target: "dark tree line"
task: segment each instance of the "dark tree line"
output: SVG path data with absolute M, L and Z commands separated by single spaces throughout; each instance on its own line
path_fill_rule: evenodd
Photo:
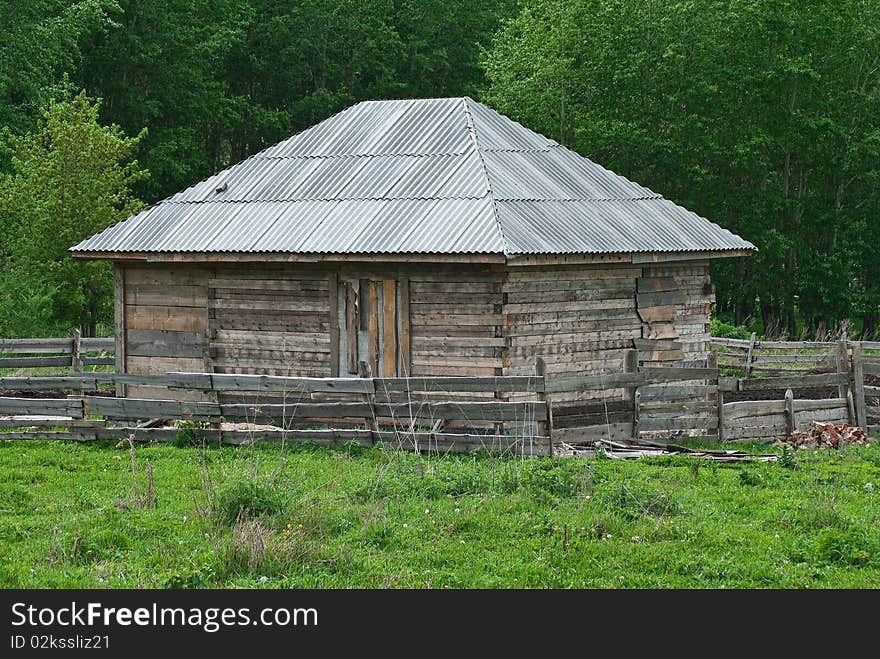
M 361 99 L 472 95 L 608 167 L 745 236 L 761 249 L 755 257 L 715 263 L 719 316 L 770 334 L 802 335 L 834 329 L 841 320 L 852 319 L 851 333 L 877 334 L 880 313 L 880 2 L 867 0 L 483 0 L 0 0 L 0 262 L 0 334 L 53 332 L 76 326 L 97 330 L 110 319 L 108 269 L 71 265 L 57 246 L 122 218 L 141 202 L 152 203 Z M 74 180 L 89 181 L 96 194 L 55 194 Z

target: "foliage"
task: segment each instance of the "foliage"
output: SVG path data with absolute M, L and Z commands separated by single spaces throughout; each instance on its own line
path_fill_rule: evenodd
M 738 339 L 746 340 L 750 339 L 751 332 L 748 328 L 734 325 L 724 322 L 717 317 L 712 317 L 710 321 L 710 335 L 714 337 Z
M 66 252 L 72 245 L 143 208 L 143 204 L 130 193 L 131 186 L 147 175 L 132 158 L 144 131 L 137 137 L 128 137 L 116 126 L 101 126 L 98 120 L 99 104 L 91 101 L 82 92 L 73 97 L 49 103 L 34 131 L 21 135 L 3 132 L 0 147 L 11 157 L 12 173 L 0 177 L 0 214 L 9 219 L 2 246 L 5 256 L 2 296 L 13 302 L 22 298 L 21 288 L 27 286 L 37 294 L 52 296 L 51 309 L 56 322 L 70 326 L 81 326 L 88 335 L 94 335 L 98 321 L 111 316 L 112 280 L 107 263 L 76 263 Z
M 3 19 L 3 33 L 0 39 L 0 125 L 18 133 L 27 132 L 39 115 L 39 109 L 47 103 L 55 89 L 63 83 L 63 74 L 75 68 L 80 62 L 84 43 L 105 30 L 117 27 L 113 20 L 119 9 L 115 0 L 0 0 L 0 15 Z
M 798 469 L 798 460 L 796 450 L 787 443 L 781 446 L 778 462 L 779 466 L 788 469 Z
M 868 334 L 876 330 L 880 307 L 877 209 L 880 196 L 880 4 L 861 0 L 752 2 L 599 0 L 526 0 L 519 15 L 504 26 L 485 59 L 489 83 L 484 98 L 501 111 L 736 232 L 755 243 L 761 250 L 749 259 L 718 260 L 713 266 L 718 288 L 718 311 L 732 314 L 736 325 L 760 316 L 767 335 L 834 330 L 839 319 L 856 318 Z
M 527 459 L 460 456 L 427 457 L 368 447 L 355 457 L 343 448 L 255 446 L 210 449 L 151 445 L 138 448 L 138 459 L 152 463 L 161 504 L 158 508 L 119 508 L 113 503 L 131 497 L 131 473 L 124 449 L 58 442 L 12 441 L 0 443 L 0 495 L 5 509 L 0 519 L 0 548 L 15 559 L 0 563 L 0 587 L 300 588 L 461 587 L 496 588 L 586 587 L 643 588 L 816 588 L 873 587 L 880 578 L 880 445 L 853 447 L 840 451 L 800 451 L 798 470 L 781 469 L 777 463 L 702 464 L 696 479 L 691 470 L 693 459 L 676 456 L 638 460 Z M 227 504 L 223 524 L 202 507 L 204 491 L 222 493 Z

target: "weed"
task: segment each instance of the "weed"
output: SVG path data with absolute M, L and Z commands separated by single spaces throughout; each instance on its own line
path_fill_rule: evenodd
M 843 530 L 831 527 L 826 527 L 820 531 L 815 546 L 816 557 L 821 562 L 832 564 L 838 563 L 850 566 L 865 566 L 877 555 L 878 547 L 869 541 L 866 534 L 862 530 L 850 529 Z
M 240 478 L 233 478 L 223 484 L 214 494 L 211 504 L 214 519 L 222 525 L 233 526 L 243 518 L 252 520 L 264 516 L 273 516 L 278 514 L 284 509 L 285 499 L 285 493 L 278 485 L 267 481 L 257 480 L 247 480 Z
M 299 529 L 295 529 L 290 525 L 277 534 L 259 518 L 252 518 L 243 513 L 235 522 L 231 530 L 231 537 L 223 562 L 225 571 L 232 574 L 255 573 L 262 575 L 276 575 L 282 573 L 290 567 L 313 556 L 315 552 L 306 534 Z
M 634 482 L 616 484 L 610 491 L 606 490 L 604 494 L 609 503 L 626 516 L 631 518 L 646 517 L 660 518 L 678 515 L 683 511 L 680 504 L 671 494 L 660 491 L 643 483 Z
M 784 468 L 793 470 L 798 468 L 798 460 L 795 449 L 788 444 L 782 444 L 778 460 L 778 464 Z
M 742 468 L 738 474 L 738 478 L 741 485 L 746 486 L 758 487 L 764 485 L 764 477 L 759 472 L 746 468 Z

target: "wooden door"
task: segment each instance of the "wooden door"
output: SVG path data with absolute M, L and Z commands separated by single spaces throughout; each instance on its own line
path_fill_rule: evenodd
M 338 280 L 337 299 L 337 319 L 340 331 L 334 335 L 338 353 L 339 377 L 365 376 L 386 377 L 405 377 L 409 375 L 410 365 L 410 345 L 409 288 L 407 279 L 342 278 Z

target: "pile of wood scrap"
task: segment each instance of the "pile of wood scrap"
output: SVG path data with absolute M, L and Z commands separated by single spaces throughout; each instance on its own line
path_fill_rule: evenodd
M 841 425 L 837 425 L 813 420 L 808 431 L 795 431 L 785 441 L 791 446 L 798 449 L 810 449 L 829 448 L 838 449 L 845 446 L 866 444 L 873 441 L 862 428 L 845 423 Z
M 564 442 L 554 447 L 554 455 L 566 457 L 593 458 L 601 451 L 609 459 L 632 459 L 677 454 L 684 454 L 699 458 L 720 462 L 775 461 L 778 456 L 774 454 L 753 454 L 738 450 L 722 450 L 694 449 L 678 445 L 643 440 L 622 442 L 610 441 L 602 438 L 569 444 Z

